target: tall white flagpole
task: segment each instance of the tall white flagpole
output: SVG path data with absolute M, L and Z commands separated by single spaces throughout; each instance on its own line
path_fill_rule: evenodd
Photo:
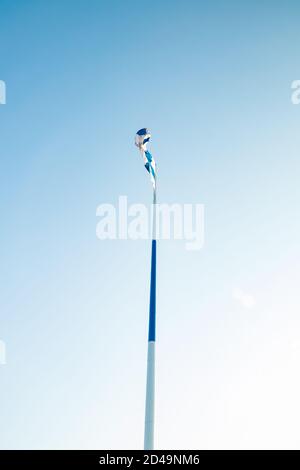
M 153 209 L 152 214 L 153 218 L 152 223 L 152 243 L 151 266 L 150 298 L 149 315 L 148 349 L 147 364 L 147 374 L 146 395 L 145 418 L 144 449 L 147 450 L 154 450 L 154 423 L 155 401 L 155 351 L 156 329 L 156 242 L 156 203 L 157 205 L 156 180 L 153 189 Z

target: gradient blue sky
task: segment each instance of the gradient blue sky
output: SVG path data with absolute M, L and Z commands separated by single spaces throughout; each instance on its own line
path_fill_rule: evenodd
M 170 449 L 207 448 L 299 448 L 300 343 L 299 290 L 300 261 L 299 184 L 300 106 L 291 105 L 291 81 L 300 78 L 299 1 L 181 1 L 155 0 L 148 4 L 139 1 L 101 0 L 0 0 L 0 78 L 7 84 L 7 104 L 0 107 L 1 264 L 0 337 L 6 344 L 8 364 L 0 366 L 0 448 L 142 448 L 143 438 L 150 245 L 148 241 L 99 241 L 96 237 L 96 207 L 103 202 L 116 203 L 120 195 L 127 195 L 130 202 L 150 202 L 150 185 L 132 140 L 139 127 L 148 126 L 153 134 L 152 150 L 160 166 L 160 201 L 205 203 L 205 246 L 200 252 L 186 252 L 183 242 L 161 241 L 158 252 L 157 447 Z M 255 304 L 250 309 L 233 297 L 236 288 L 253 297 Z

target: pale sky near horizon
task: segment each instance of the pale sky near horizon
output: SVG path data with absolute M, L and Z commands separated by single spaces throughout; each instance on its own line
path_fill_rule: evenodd
M 131 203 L 150 203 L 152 189 L 133 141 L 136 130 L 147 125 L 152 131 L 151 150 L 159 165 L 159 197 L 161 202 L 205 204 L 205 245 L 199 252 L 187 251 L 182 241 L 162 241 L 158 247 L 156 447 L 160 449 L 300 448 L 299 419 L 300 304 L 299 293 L 300 262 L 299 181 L 300 107 L 291 103 L 291 83 L 300 78 L 299 29 L 300 4 L 296 1 L 238 1 L 154 0 L 148 5 L 138 1 L 102 0 L 0 0 L 0 77 L 7 85 L 7 104 L 0 106 L 0 209 L 2 217 L 0 253 L 0 338 L 6 345 L 6 365 L 0 365 L 0 449 L 45 449 L 137 449 L 143 445 L 150 255 L 150 241 L 101 241 L 96 238 L 96 207 L 102 203 L 116 204 L 120 195 L 126 195 Z

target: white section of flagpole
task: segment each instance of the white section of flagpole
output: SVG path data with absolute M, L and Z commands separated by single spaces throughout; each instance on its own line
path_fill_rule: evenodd
M 153 202 L 152 221 L 152 240 L 156 240 L 156 222 L 157 204 L 157 181 L 155 178 L 155 188 L 153 188 Z
M 149 317 L 149 333 L 148 344 L 147 367 L 146 401 L 145 414 L 144 450 L 154 450 L 154 426 L 155 404 L 155 339 L 156 307 L 156 184 L 153 193 L 152 232 L 152 251 L 151 274 L 150 306 Z
M 147 378 L 146 399 L 145 422 L 144 448 L 146 450 L 154 450 L 154 418 L 155 396 L 155 341 L 149 341 L 148 344 L 147 372 Z

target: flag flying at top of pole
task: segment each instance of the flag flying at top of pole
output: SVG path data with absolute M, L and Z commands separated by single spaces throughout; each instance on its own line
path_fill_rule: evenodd
M 156 189 L 156 166 L 155 161 L 150 153 L 147 149 L 147 144 L 151 138 L 151 134 L 147 128 L 144 128 L 139 130 L 136 134 L 135 139 L 135 144 L 139 149 L 142 155 L 144 161 L 144 165 L 148 172 L 149 172 L 154 190 Z

